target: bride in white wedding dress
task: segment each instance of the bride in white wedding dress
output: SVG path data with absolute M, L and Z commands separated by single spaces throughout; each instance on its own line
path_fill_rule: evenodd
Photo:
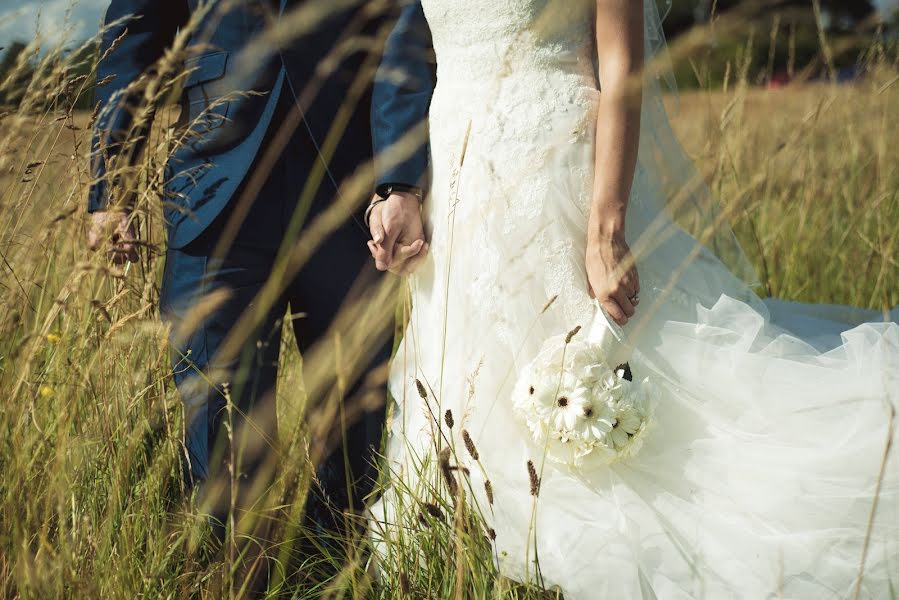
M 395 401 L 387 454 L 406 491 L 424 483 L 420 465 L 449 446 L 470 474 L 469 502 L 479 507 L 492 530 L 501 574 L 560 587 L 567 600 L 606 598 L 846 598 L 859 589 L 861 598 L 885 598 L 899 587 L 899 458 L 889 447 L 899 395 L 899 326 L 865 310 L 761 300 L 753 291 L 750 270 L 734 239 L 722 233 L 720 214 L 703 211 L 699 184 L 675 198 L 667 194 L 669 178 L 691 179 L 662 109 L 657 79 L 647 77 L 640 111 L 629 108 L 622 77 L 641 65 L 634 40 L 652 57 L 658 47 L 659 22 L 654 3 L 584 0 L 422 0 L 437 57 L 437 83 L 429 113 L 432 183 L 423 211 L 431 253 L 410 280 L 410 319 L 391 371 L 390 388 Z M 596 342 L 607 315 L 623 322 L 633 313 L 619 332 L 635 380 L 647 379 L 652 410 L 640 450 L 607 465 L 555 460 L 514 409 L 522 375 L 547 342 L 574 331 L 573 341 Z M 565 421 L 573 402 L 561 397 L 548 416 L 548 436 L 576 443 L 582 423 L 603 417 L 613 430 L 624 422 L 586 410 Z M 373 529 L 387 532 L 401 517 L 399 484 L 372 509 Z M 717 234 L 699 242 L 669 218 L 689 205 Z M 477 448 L 481 466 L 464 450 L 463 429 Z M 599 311 L 590 289 L 605 302 Z

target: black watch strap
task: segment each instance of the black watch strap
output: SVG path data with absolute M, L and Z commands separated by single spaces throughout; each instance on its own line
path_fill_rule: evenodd
M 421 202 L 422 198 L 422 191 L 419 187 L 401 183 L 385 183 L 377 186 L 376 190 L 376 194 L 382 198 L 386 199 L 392 194 L 398 192 L 414 194 Z

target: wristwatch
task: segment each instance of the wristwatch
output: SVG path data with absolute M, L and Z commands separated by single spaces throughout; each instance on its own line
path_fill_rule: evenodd
M 366 227 L 370 227 L 370 218 L 373 208 L 382 202 L 384 202 L 394 193 L 410 193 L 416 196 L 420 203 L 422 200 L 422 191 L 420 187 L 399 183 L 387 183 L 377 186 L 375 191 L 378 198 L 372 201 L 366 209 L 363 218 Z
M 402 193 L 410 193 L 416 196 L 421 201 L 423 196 L 421 188 L 411 185 L 400 183 L 385 183 L 377 186 L 375 193 L 381 198 L 386 200 L 391 194 L 399 192 Z

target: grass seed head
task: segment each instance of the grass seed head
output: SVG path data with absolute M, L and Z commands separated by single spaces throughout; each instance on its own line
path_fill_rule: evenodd
M 401 592 L 406 595 L 411 594 L 411 587 L 409 579 L 405 572 L 401 571 L 399 575 L 399 584 Z
M 581 326 L 579 325 L 572 330 L 567 334 L 565 341 L 566 344 L 570 343 L 574 336 L 581 330 Z
M 494 504 L 494 496 L 492 483 L 489 479 L 484 481 L 484 485 L 486 496 L 489 504 L 492 505 Z
M 451 452 L 449 447 L 445 447 L 439 454 L 438 459 L 440 470 L 443 477 L 452 496 L 458 495 L 459 488 L 450 463 L 450 458 Z
M 442 511 L 438 505 L 429 502 L 424 504 L 424 507 L 428 514 L 435 519 L 443 520 L 444 516 Z
M 535 466 L 532 460 L 527 460 L 527 467 L 530 483 L 530 494 L 536 498 L 539 494 L 540 483 Z
M 467 430 L 463 429 L 462 434 L 463 441 L 467 450 L 471 456 L 475 461 L 479 460 L 479 454 L 477 449 L 470 435 Z
M 421 398 L 426 400 L 428 397 L 427 392 L 423 384 L 420 380 L 416 378 L 415 382 L 417 390 Z
M 541 310 L 540 313 L 541 314 L 545 313 L 553 304 L 557 299 L 559 294 L 555 294 L 557 295 L 552 296 L 545 304 Z
M 419 511 L 418 516 L 418 520 L 421 525 L 425 527 L 430 527 L 430 525 L 426 517 L 423 512 Z

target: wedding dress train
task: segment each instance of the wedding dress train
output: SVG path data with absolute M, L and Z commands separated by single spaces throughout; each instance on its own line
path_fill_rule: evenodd
M 836 306 L 813 306 L 761 299 L 711 251 L 659 210 L 661 193 L 643 146 L 627 214 L 627 238 L 636 255 L 642 290 L 638 314 L 624 329 L 634 378 L 649 378 L 655 408 L 643 447 L 633 456 L 604 467 L 582 469 L 548 460 L 512 409 L 512 394 L 520 372 L 547 339 L 583 327 L 578 336 L 587 336 L 598 312 L 587 291 L 584 254 L 593 175 L 593 137 L 600 94 L 594 67 L 594 0 L 422 0 L 437 55 L 437 84 L 429 114 L 433 181 L 424 212 L 431 239 L 430 257 L 410 280 L 411 318 L 392 368 L 389 385 L 396 403 L 390 425 L 389 461 L 410 487 L 420 461 L 446 443 L 464 449 L 463 428 L 477 447 L 483 472 L 463 449 L 456 452 L 471 474 L 473 497 L 491 527 L 500 571 L 516 580 L 536 579 L 536 557 L 542 582 L 561 587 L 567 600 L 606 598 L 843 598 L 851 596 L 866 551 L 861 597 L 884 598 L 899 585 L 899 455 L 883 463 L 888 440 L 896 429 L 891 416 L 899 399 L 899 326 L 877 313 Z M 385 530 L 396 517 L 397 492 L 388 491 L 371 512 Z M 540 469 L 539 496 L 533 497 L 527 461 Z M 483 488 L 485 477 L 493 489 L 492 505 Z M 454 416 L 452 429 L 443 419 L 447 409 Z

